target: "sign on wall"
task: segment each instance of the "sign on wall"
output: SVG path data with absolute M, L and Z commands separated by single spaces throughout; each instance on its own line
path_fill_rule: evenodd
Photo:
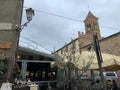
M 0 23 L 0 30 L 7 30 L 12 29 L 12 23 Z
M 0 42 L 0 49 L 10 49 L 12 44 L 13 43 L 7 42 Z

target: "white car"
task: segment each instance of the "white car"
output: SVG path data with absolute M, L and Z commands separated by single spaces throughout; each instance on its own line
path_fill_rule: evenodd
M 117 72 L 113 72 L 112 71 L 108 72 L 103 72 L 104 79 L 107 80 L 111 80 L 119 78 L 118 77 L 116 73 Z M 100 73 L 98 73 L 98 77 L 100 78 Z

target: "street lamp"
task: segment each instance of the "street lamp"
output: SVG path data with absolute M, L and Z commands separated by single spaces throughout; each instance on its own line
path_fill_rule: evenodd
M 33 9 L 32 8 L 28 8 L 27 10 L 26 8 L 26 12 L 27 22 L 26 22 L 23 24 L 17 27 L 16 29 L 18 33 L 18 36 L 16 50 L 16 55 L 15 56 L 17 61 L 18 51 L 19 41 L 20 33 L 23 29 L 23 28 L 27 26 L 27 25 L 32 19 L 32 18 L 34 15 L 35 14 Z
M 17 27 L 17 31 L 20 32 L 22 31 L 24 27 L 26 27 L 28 23 L 32 20 L 32 18 L 35 14 L 33 9 L 32 8 L 28 8 L 27 10 L 26 8 L 26 14 L 27 22 Z
M 26 8 L 26 14 L 27 22 L 25 22 L 25 23 L 21 25 L 16 27 L 16 31 L 18 32 L 17 45 L 16 47 L 15 58 L 17 62 L 18 51 L 19 41 L 20 33 L 23 29 L 23 28 L 27 26 L 27 25 L 32 19 L 32 18 L 34 15 L 35 14 L 33 9 L 32 8 L 28 8 L 27 10 Z
M 31 8 L 27 9 L 26 10 L 26 14 L 27 22 L 26 22 L 23 24 L 19 26 L 16 26 L 17 35 L 17 39 L 16 43 L 17 41 L 16 45 L 15 56 L 15 64 L 17 62 L 18 58 L 18 53 L 19 43 L 20 33 L 23 29 L 23 28 L 27 26 L 27 24 L 31 21 L 33 16 L 34 16 L 34 10 Z
M 31 21 L 34 14 L 34 10 L 31 8 L 27 9 L 26 10 L 26 15 L 28 22 Z

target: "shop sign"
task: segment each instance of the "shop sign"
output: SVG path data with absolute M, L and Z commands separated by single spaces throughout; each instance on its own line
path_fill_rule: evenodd
M 7 42 L 0 42 L 0 49 L 10 49 L 12 44 L 13 43 Z
M 0 30 L 8 30 L 12 29 L 12 23 L 0 23 Z

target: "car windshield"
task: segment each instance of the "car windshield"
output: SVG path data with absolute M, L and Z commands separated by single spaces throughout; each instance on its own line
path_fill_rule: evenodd
M 115 73 L 106 73 L 106 76 L 116 76 Z

